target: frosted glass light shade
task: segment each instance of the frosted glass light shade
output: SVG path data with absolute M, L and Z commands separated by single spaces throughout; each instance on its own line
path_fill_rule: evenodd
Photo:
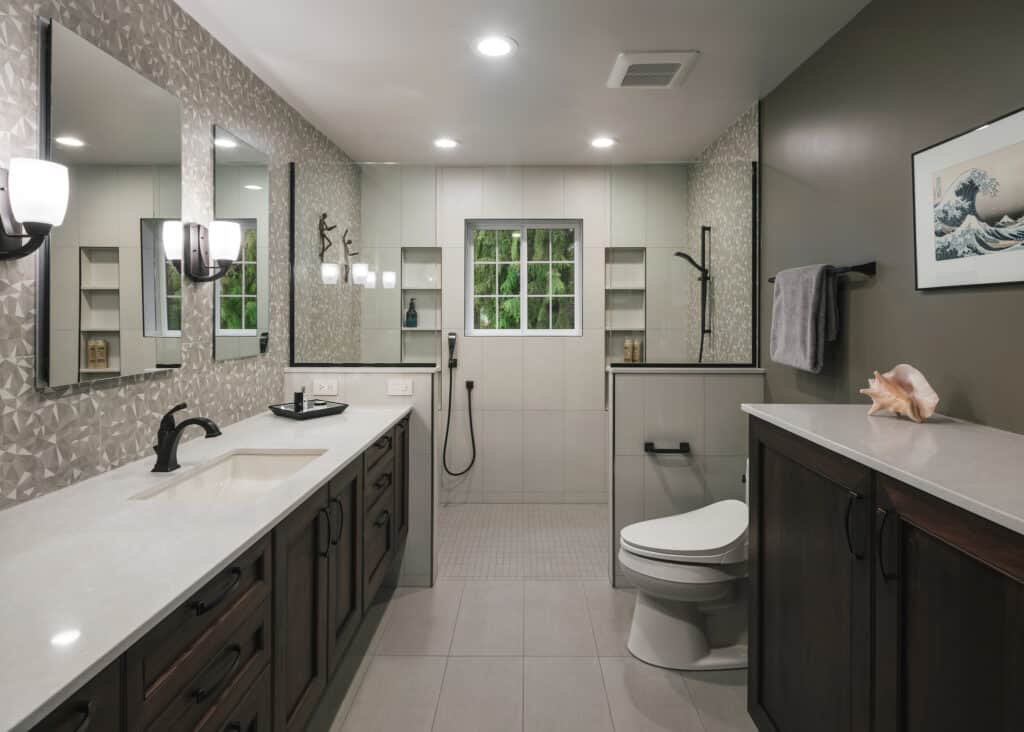
M 381 284 L 384 289 L 394 289 L 396 285 L 396 273 L 393 271 L 382 271 Z
M 8 184 L 11 209 L 15 219 L 22 224 L 35 224 L 51 227 L 60 225 L 63 221 L 67 209 L 69 194 L 69 182 L 68 169 L 63 165 L 49 161 L 26 158 L 11 158 L 10 163 Z
M 181 221 L 174 220 L 163 222 L 162 229 L 162 242 L 166 259 L 170 261 L 181 261 L 183 254 L 183 240 L 184 236 L 183 225 Z
M 376 288 L 377 277 L 375 272 L 370 271 L 366 273 L 364 285 L 367 289 L 372 289 Z
M 352 266 L 352 283 L 358 285 L 364 285 L 369 271 L 368 264 L 356 262 Z
M 241 228 L 237 222 L 227 221 L 213 221 L 209 228 L 209 244 L 210 256 L 216 261 L 234 261 L 238 259 L 241 246 Z
M 332 285 L 337 284 L 340 279 L 340 264 L 325 262 L 321 264 L 321 275 L 323 284 Z

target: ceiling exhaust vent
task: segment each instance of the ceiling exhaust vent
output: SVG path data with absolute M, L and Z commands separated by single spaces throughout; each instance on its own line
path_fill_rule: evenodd
M 676 51 L 672 52 L 631 52 L 619 53 L 607 82 L 608 88 L 673 88 L 681 85 L 695 65 L 700 55 L 700 51 Z

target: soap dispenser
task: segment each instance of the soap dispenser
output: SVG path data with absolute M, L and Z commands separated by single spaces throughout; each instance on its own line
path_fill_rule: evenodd
M 415 305 L 415 298 L 410 298 L 409 306 L 405 316 L 405 322 L 404 324 L 406 328 L 416 328 L 418 321 L 418 314 Z

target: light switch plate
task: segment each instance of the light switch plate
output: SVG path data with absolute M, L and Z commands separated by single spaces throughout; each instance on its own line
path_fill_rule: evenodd
M 387 393 L 391 396 L 411 396 L 413 393 L 413 383 L 411 379 L 389 379 L 387 383 Z
M 337 379 L 327 379 L 319 378 L 314 380 L 313 391 L 315 396 L 338 396 L 338 383 Z

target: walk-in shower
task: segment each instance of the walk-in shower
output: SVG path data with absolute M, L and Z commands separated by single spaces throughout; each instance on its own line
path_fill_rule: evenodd
M 700 274 L 701 291 L 700 298 L 701 315 L 700 322 L 700 341 L 698 363 L 702 363 L 704 351 L 705 336 L 711 334 L 711 330 L 708 315 L 708 303 L 709 285 L 711 280 L 710 269 L 710 261 L 708 248 L 710 243 L 711 227 L 704 224 L 701 228 L 701 241 L 700 264 L 695 261 L 691 255 L 680 251 L 675 252 L 675 256 L 679 257 L 690 263 Z

